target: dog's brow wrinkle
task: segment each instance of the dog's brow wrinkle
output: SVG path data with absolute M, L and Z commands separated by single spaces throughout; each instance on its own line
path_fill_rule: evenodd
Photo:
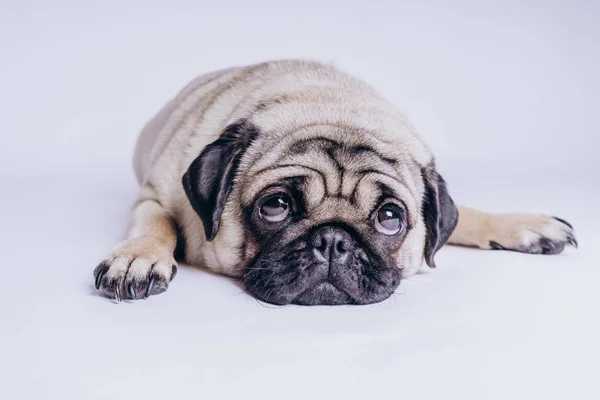
M 358 146 L 352 147 L 349 149 L 351 152 L 358 153 L 368 153 L 373 155 L 390 165 L 395 166 L 397 162 L 396 160 L 385 156 L 375 149 L 370 146 L 366 145 L 360 145 Z
M 358 173 L 356 174 L 360 176 L 359 183 L 366 175 L 370 174 L 374 174 L 383 175 L 401 184 L 403 183 L 396 177 L 387 173 L 376 170 L 370 169 L 365 169 L 367 170 L 363 170 L 356 172 Z
M 363 179 L 370 174 L 376 174 L 383 175 L 400 183 L 402 182 L 395 177 L 377 170 L 369 169 L 364 169 L 366 170 L 361 170 L 356 173 L 359 177 L 355 184 L 352 192 L 350 195 L 349 200 L 351 204 L 356 205 L 357 203 L 357 192 L 361 183 Z
M 288 148 L 286 153 L 289 155 L 296 155 L 305 153 L 310 150 L 316 148 L 309 146 L 312 144 L 317 142 L 321 142 L 325 144 L 330 148 L 338 148 L 342 147 L 342 144 L 334 140 L 324 137 L 315 137 L 293 142 Z
M 299 168 L 304 168 L 311 171 L 318 173 L 324 176 L 323 172 L 315 168 L 302 164 L 279 164 L 281 165 L 277 165 L 264 168 L 254 173 L 252 176 L 254 178 L 258 176 L 267 172 L 273 171 L 277 169 L 284 168 L 294 167 Z

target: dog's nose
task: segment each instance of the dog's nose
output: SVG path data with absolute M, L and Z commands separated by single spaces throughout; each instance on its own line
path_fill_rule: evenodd
M 346 256 L 352 245 L 352 239 L 349 233 L 342 228 L 330 226 L 326 226 L 320 228 L 313 232 L 310 239 L 310 244 L 314 247 L 315 251 L 325 259 L 324 261 L 332 262 L 341 260 Z

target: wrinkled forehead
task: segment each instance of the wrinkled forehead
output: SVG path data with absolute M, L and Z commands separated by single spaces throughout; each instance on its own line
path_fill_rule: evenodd
M 269 146 L 259 143 L 255 145 L 263 147 L 263 153 L 249 164 L 240 180 L 241 200 L 244 206 L 252 204 L 257 197 L 267 190 L 276 190 L 277 186 L 285 187 L 291 185 L 300 186 L 308 210 L 313 213 L 326 214 L 340 213 L 345 209 L 348 213 L 369 212 L 387 198 L 394 198 L 403 202 L 407 208 L 409 216 L 415 217 L 419 211 L 415 199 L 420 198 L 422 191 L 422 182 L 420 178 L 420 169 L 405 151 L 397 150 L 395 144 L 382 142 L 359 132 L 337 132 L 330 129 L 320 131 L 313 129 L 311 134 L 296 134 Z

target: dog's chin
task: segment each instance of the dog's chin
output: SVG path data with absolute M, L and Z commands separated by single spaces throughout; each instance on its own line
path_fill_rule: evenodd
M 306 290 L 290 302 L 293 304 L 304 305 L 333 305 L 354 304 L 358 304 L 352 297 L 329 282 L 325 281 L 318 284 Z
M 355 297 L 351 295 L 352 289 L 345 290 L 343 285 L 327 280 L 322 280 L 318 282 L 314 282 L 302 289 L 287 287 L 283 286 L 276 289 L 270 289 L 266 292 L 260 291 L 248 290 L 248 292 L 260 300 L 271 304 L 280 305 L 292 304 L 309 306 L 324 305 L 328 306 L 339 305 L 366 305 L 380 302 L 386 299 L 392 295 L 397 285 L 380 290 L 370 295 L 359 295 Z

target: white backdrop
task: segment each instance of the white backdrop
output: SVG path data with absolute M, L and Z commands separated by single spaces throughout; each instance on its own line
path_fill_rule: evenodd
M 593 159 L 599 145 L 597 111 L 600 100 L 600 23 L 600 3 L 589 0 L 559 1 L 452 1 L 430 0 L 415 2 L 391 1 L 315 1 L 291 2 L 258 0 L 213 2 L 201 1 L 30 1 L 10 2 L 5 0 L 0 17 L 2 127 L 2 158 L 4 163 L 23 162 L 24 148 L 37 159 L 43 158 L 53 167 L 71 168 L 74 155 L 64 147 L 92 151 L 94 161 L 105 161 L 107 153 L 116 159 L 128 158 L 137 130 L 161 105 L 195 75 L 218 68 L 277 58 L 308 58 L 332 62 L 372 83 L 404 111 L 435 148 L 440 159 L 449 170 L 459 165 L 474 175 L 489 169 L 499 173 L 507 168 L 539 172 L 600 171 Z
M 18 1 L 0 0 L 0 266 L 4 278 L 0 294 L 0 380 L 9 398 L 189 398 L 325 398 L 385 397 L 542 398 L 598 398 L 594 374 L 598 357 L 598 263 L 592 249 L 598 238 L 600 184 L 598 107 L 600 102 L 600 3 L 592 0 L 507 1 L 311 1 Z M 120 238 L 136 191 L 131 165 L 132 146 L 141 125 L 190 79 L 209 70 L 277 58 L 308 58 L 334 63 L 373 84 L 404 111 L 432 146 L 456 201 L 496 211 L 528 211 L 558 214 L 575 224 L 582 248 L 553 258 L 452 248 L 440 252 L 437 271 L 406 281 L 391 300 L 370 307 L 264 308 L 247 296 L 235 282 L 191 268 L 183 268 L 167 293 L 144 302 L 116 305 L 96 295 L 92 287 L 92 269 Z

